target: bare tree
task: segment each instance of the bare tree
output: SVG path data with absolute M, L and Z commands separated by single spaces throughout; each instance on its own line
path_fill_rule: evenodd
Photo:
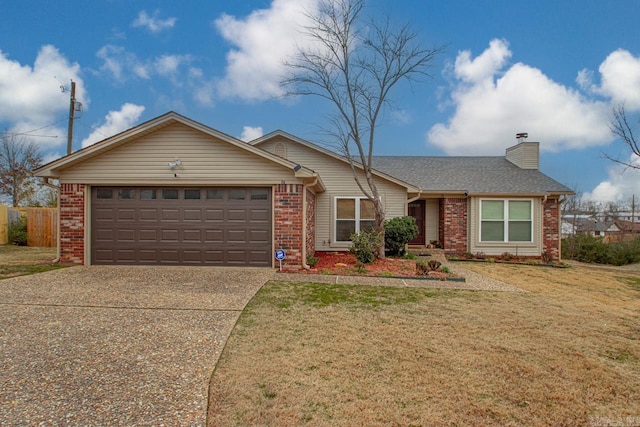
M 640 157 L 640 142 L 634 132 L 629 120 L 624 103 L 613 106 L 612 115 L 612 119 L 610 123 L 610 128 L 611 132 L 622 140 L 629 148 L 633 155 Z M 605 153 L 605 157 L 610 160 L 630 168 L 636 169 L 640 169 L 640 163 L 635 163 L 629 160 L 624 161 Z
M 11 134 L 6 133 L 1 136 L 0 157 L 0 194 L 4 195 L 10 198 L 14 207 L 20 206 L 29 201 L 36 191 L 35 183 L 31 172 L 42 164 L 42 157 L 37 146 L 31 140 Z
M 380 117 L 391 100 L 390 93 L 402 81 L 415 82 L 420 77 L 431 76 L 429 72 L 437 55 L 443 51 L 443 47 L 425 48 L 409 25 L 394 27 L 388 17 L 385 21 L 364 23 L 365 0 L 321 0 L 317 13 L 308 15 L 311 23 L 306 29 L 306 34 L 312 42 L 310 48 L 299 49 L 298 54 L 287 64 L 290 74 L 281 82 L 289 95 L 313 95 L 329 101 L 335 109 L 329 117 L 329 128 L 325 128 L 325 132 L 336 141 L 342 154 L 349 160 L 355 181 L 364 195 L 373 202 L 375 210 L 375 229 L 381 236 L 383 242 L 385 211 L 373 174 L 373 154 L 376 130 Z M 384 245 L 379 250 L 380 257 L 384 257 Z

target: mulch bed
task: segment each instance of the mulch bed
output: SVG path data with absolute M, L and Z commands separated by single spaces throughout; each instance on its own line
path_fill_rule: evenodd
M 428 278 L 444 280 L 451 278 L 458 277 L 450 273 L 446 273 L 439 271 L 432 271 L 426 276 L 418 274 L 416 268 L 416 260 L 390 257 L 376 260 L 372 263 L 360 265 L 353 254 L 346 252 L 316 252 L 314 256 L 319 259 L 317 263 L 312 269 L 292 270 L 283 270 L 282 273 L 325 274 L 329 275 L 354 276 L 393 277 L 424 278 Z

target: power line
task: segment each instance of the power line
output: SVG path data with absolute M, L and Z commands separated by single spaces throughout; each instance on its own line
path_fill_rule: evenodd
M 64 121 L 68 119 L 67 118 L 63 118 L 54 123 L 24 132 L 18 132 L 20 133 L 12 132 L 3 132 L 8 135 L 19 136 L 29 136 L 33 137 L 54 138 L 58 138 L 58 136 L 52 135 L 32 135 L 33 132 L 35 132 L 54 126 L 59 123 Z

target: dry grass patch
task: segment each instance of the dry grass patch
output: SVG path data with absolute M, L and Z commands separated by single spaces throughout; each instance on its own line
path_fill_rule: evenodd
M 473 265 L 474 270 L 527 289 L 530 293 L 455 291 L 270 282 L 257 294 L 241 317 L 218 364 L 211 383 L 209 425 L 581 425 L 640 416 L 640 285 L 634 272 L 596 271 L 582 267 L 562 270 L 503 265 Z
M 57 252 L 56 248 L 40 247 L 33 247 L 9 245 L 0 245 L 0 279 L 37 273 L 65 267 L 57 264 L 53 266 L 52 262 L 56 257 Z

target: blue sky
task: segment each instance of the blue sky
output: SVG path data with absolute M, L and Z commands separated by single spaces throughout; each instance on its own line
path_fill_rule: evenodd
M 75 150 L 172 110 L 233 136 L 247 140 L 280 129 L 317 143 L 328 106 L 313 98 L 281 100 L 278 84 L 282 61 L 292 54 L 295 42 L 302 43 L 299 34 L 303 8 L 313 10 L 317 0 L 196 1 L 96 0 L 92 1 L 0 0 L 0 125 L 3 131 L 28 134 L 41 148 L 48 161 L 65 154 L 69 94 L 59 90 L 73 79 L 77 84 L 77 97 L 84 109 L 75 123 L 74 142 Z M 448 45 L 433 67 L 433 78 L 416 85 L 401 85 L 394 95 L 394 105 L 381 122 L 375 152 L 381 155 L 501 155 L 507 147 L 516 143 L 515 133 L 528 132 L 529 140 L 541 142 L 541 170 L 594 200 L 628 202 L 633 194 L 640 195 L 640 172 L 624 169 L 603 158 L 603 152 L 629 159 L 622 143 L 614 139 L 608 128 L 612 104 L 623 101 L 640 130 L 640 38 L 637 31 L 640 13 L 638 0 L 486 1 L 368 0 L 367 11 L 378 16 L 389 14 L 397 22 L 410 22 L 429 46 Z

